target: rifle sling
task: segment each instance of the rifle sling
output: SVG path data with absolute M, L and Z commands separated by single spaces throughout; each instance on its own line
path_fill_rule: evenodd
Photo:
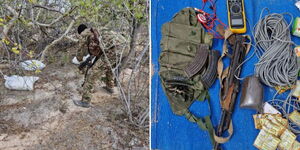
M 233 134 L 233 124 L 232 120 L 230 120 L 230 124 L 228 130 L 227 129 L 228 133 L 228 136 L 226 137 L 218 136 L 214 133 L 216 132 L 213 132 L 214 140 L 218 143 L 222 143 L 220 144 L 225 143 L 231 138 L 231 137 Z
M 228 67 L 224 69 L 224 65 L 222 61 L 224 57 L 225 57 L 228 52 L 227 42 L 229 39 L 232 34 L 233 36 L 233 34 L 230 30 L 226 29 L 228 30 L 225 30 L 224 40 L 221 57 L 218 60 L 218 68 L 217 66 L 218 77 L 220 82 L 220 86 L 222 89 L 223 85 L 223 80 L 227 77 L 228 73 Z M 247 55 L 251 47 L 251 44 L 247 44 L 246 49 L 245 57 Z M 252 39 L 247 35 L 243 35 L 245 38 L 250 39 Z
M 220 86 L 220 99 L 222 99 L 222 90 L 224 86 L 223 83 L 224 83 L 224 79 L 228 76 L 229 71 L 229 67 L 228 67 L 224 69 L 224 65 L 222 61 L 224 57 L 228 54 L 228 50 L 227 43 L 230 38 L 231 34 L 232 36 L 233 34 L 229 29 L 225 30 L 224 41 L 223 46 L 223 50 L 221 56 L 218 60 L 218 65 L 217 69 Z M 233 124 L 232 120 L 230 120 L 230 124 L 228 130 L 228 135 L 227 137 L 217 136 L 214 132 L 214 138 L 216 142 L 220 143 L 224 143 L 228 141 L 231 137 L 233 133 Z M 251 44 L 247 44 L 246 49 L 245 56 L 247 55 L 251 47 Z M 249 36 L 245 35 L 242 36 L 246 37 L 244 38 L 251 39 Z M 227 106 L 230 105 L 226 102 L 225 102 Z M 221 103 L 222 105 L 222 100 Z M 232 42 L 231 40 L 230 42 Z

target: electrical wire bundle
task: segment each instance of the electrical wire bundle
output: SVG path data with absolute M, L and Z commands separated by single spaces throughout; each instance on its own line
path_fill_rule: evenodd
M 220 39 L 224 39 L 224 37 L 214 30 L 214 26 L 215 27 L 218 25 L 225 27 L 223 28 L 227 28 L 227 27 L 221 20 L 217 18 L 216 9 L 216 4 L 217 0 L 202 0 L 202 7 L 201 9 L 195 8 L 196 14 L 197 12 L 197 17 L 198 21 L 202 24 L 205 29 L 215 37 L 213 38 Z M 204 11 L 204 9 L 206 5 L 207 2 L 208 4 L 209 2 L 210 6 L 209 8 L 213 11 L 212 13 L 208 13 Z
M 269 14 L 262 18 L 263 11 L 261 12 L 260 19 L 254 28 L 254 39 L 256 43 L 256 54 L 259 58 L 259 62 L 255 66 L 255 73 L 261 80 L 265 84 L 271 87 L 282 86 L 290 86 L 296 83 L 298 70 L 297 59 L 292 47 L 295 44 L 291 41 L 291 37 L 289 28 L 292 23 L 293 18 L 291 14 L 285 13 L 292 18 L 289 24 L 285 21 L 283 14 L 276 14 L 278 13 Z
M 286 100 L 276 99 L 274 98 L 273 100 L 269 101 L 268 102 L 278 110 L 282 113 L 283 117 L 287 118 L 288 120 L 289 125 L 289 129 L 294 133 L 298 135 L 300 135 L 300 126 L 292 122 L 289 117 L 290 113 L 291 113 L 295 110 L 300 111 L 300 101 L 297 99 L 292 97 L 291 95 L 292 91 L 287 98 Z

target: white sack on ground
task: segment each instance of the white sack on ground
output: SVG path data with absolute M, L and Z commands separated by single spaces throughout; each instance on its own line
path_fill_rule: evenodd
M 40 77 L 30 76 L 17 76 L 19 75 L 7 76 L 5 74 L 4 79 L 6 80 L 5 83 L 5 87 L 9 89 L 16 90 L 33 90 L 34 88 L 34 84 L 39 78 Z
M 26 60 L 28 61 L 21 62 L 20 65 L 23 69 L 29 71 L 41 70 L 45 67 L 45 63 L 44 65 L 41 61 L 35 60 Z

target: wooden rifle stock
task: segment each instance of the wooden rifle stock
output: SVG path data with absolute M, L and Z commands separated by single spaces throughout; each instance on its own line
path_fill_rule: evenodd
M 233 52 L 234 53 L 230 56 L 231 60 L 229 68 L 228 76 L 225 79 L 225 83 L 222 90 L 220 91 L 224 91 L 224 93 L 220 93 L 221 95 L 221 99 L 222 113 L 221 118 L 216 134 L 219 137 L 221 137 L 223 133 L 224 132 L 228 130 L 231 123 L 231 119 L 236 99 L 238 93 L 239 85 L 239 80 L 234 75 L 239 76 L 241 68 L 238 68 L 241 63 L 242 63 L 244 58 L 246 54 L 246 47 L 242 44 L 244 44 L 245 38 L 244 37 L 240 35 L 235 34 L 230 38 L 235 38 L 234 41 L 235 43 L 231 45 Z M 215 141 L 214 150 L 219 150 L 219 143 Z

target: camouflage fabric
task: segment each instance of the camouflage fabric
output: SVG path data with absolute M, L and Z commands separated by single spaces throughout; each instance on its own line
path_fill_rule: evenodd
M 108 62 L 104 62 L 98 61 L 89 71 L 84 85 L 82 88 L 82 101 L 86 102 L 90 102 L 92 98 L 92 94 L 94 89 L 94 87 L 97 81 L 100 80 L 104 82 L 106 86 L 106 87 L 111 89 L 115 86 L 114 81 L 114 77 L 110 67 L 107 63 Z M 111 58 L 111 53 L 107 53 L 109 58 Z
M 103 56 L 102 56 L 89 71 L 86 80 L 85 78 L 85 83 L 83 87 L 82 88 L 82 101 L 86 102 L 90 102 L 92 98 L 92 95 L 93 89 L 97 80 L 102 80 L 106 85 L 106 87 L 112 89 L 114 86 L 114 78 L 109 64 Z M 93 36 L 93 34 L 90 29 L 85 29 L 80 35 L 79 43 L 79 47 L 77 51 L 77 56 L 76 56 L 79 61 L 82 61 L 83 57 L 89 54 L 88 49 L 88 41 L 91 36 Z M 115 53 L 115 48 L 111 46 L 112 47 L 104 48 L 104 50 L 106 55 L 112 66 L 113 67 L 115 67 L 116 54 Z M 85 69 L 88 69 L 86 68 L 82 69 L 84 70 L 80 70 L 81 73 L 85 73 Z M 95 47 L 95 43 L 93 43 L 92 46 Z M 104 75 L 106 77 L 101 77 Z
M 212 124 L 209 115 L 202 118 L 196 116 L 188 109 L 196 99 L 202 101 L 209 98 L 208 92 L 201 80 L 201 75 L 205 69 L 200 70 L 191 76 L 188 76 L 185 70 L 190 63 L 195 59 L 200 59 L 203 57 L 195 57 L 198 51 L 209 50 L 212 44 L 212 35 L 208 34 L 197 20 L 196 13 L 192 8 L 184 8 L 174 16 L 170 22 L 165 23 L 162 27 L 162 38 L 160 43 L 161 49 L 160 58 L 159 56 L 160 69 L 159 73 L 163 89 L 167 97 L 172 110 L 175 114 L 185 116 L 190 121 L 198 124 L 200 128 L 209 132 L 211 142 L 214 144 L 213 132 L 214 132 Z M 205 44 L 207 48 L 202 48 Z
M 88 38 L 94 34 L 89 30 L 91 29 L 87 29 L 85 30 L 80 34 L 79 39 L 79 43 L 76 56 L 79 61 L 82 61 L 83 60 L 83 56 L 87 56 L 85 55 L 89 54 L 87 44 L 88 46 Z
M 212 36 L 206 33 L 204 29 L 197 19 L 195 11 L 191 8 L 185 8 L 179 12 L 173 17 L 172 21 L 164 24 L 162 28 L 161 51 L 159 60 L 160 66 L 160 70 L 159 74 L 161 78 L 164 89 L 170 103 L 172 109 L 175 114 L 179 115 L 183 115 L 188 110 L 186 110 L 196 99 L 200 100 L 204 100 L 205 96 L 206 90 L 200 79 L 201 79 L 201 72 L 196 74 L 192 78 L 188 77 L 184 69 L 193 61 L 197 51 L 200 50 L 205 50 L 203 49 L 199 49 L 200 46 L 204 44 L 211 46 L 212 40 Z M 183 92 L 174 92 L 173 88 L 186 90 Z

